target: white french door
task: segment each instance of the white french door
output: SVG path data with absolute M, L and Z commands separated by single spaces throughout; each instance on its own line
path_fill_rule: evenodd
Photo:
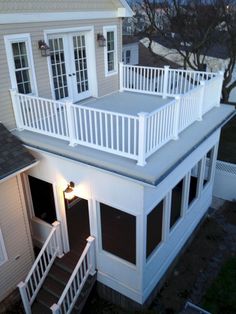
M 70 33 L 49 35 L 48 40 L 51 52 L 50 60 L 51 62 L 51 71 L 54 95 L 56 100 L 69 100 L 75 102 L 91 96 L 91 88 L 89 78 L 89 67 L 87 39 L 87 33 Z

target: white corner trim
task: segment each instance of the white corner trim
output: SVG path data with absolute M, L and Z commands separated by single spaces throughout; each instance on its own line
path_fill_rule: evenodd
M 119 13 L 122 14 L 126 14 L 124 15 L 119 16 L 121 17 L 131 17 L 135 14 L 134 13 L 129 5 L 126 0 L 120 0 L 121 5 L 122 3 L 123 8 L 119 8 L 118 11 L 118 15 Z
M 4 263 L 8 261 L 8 258 L 5 246 L 3 237 L 2 232 L 0 227 L 0 266 L 4 264 Z
M 77 12 L 62 12 L 44 13 L 40 12 L 36 13 L 18 13 L 0 14 L 0 25 L 3 24 L 27 23 L 36 22 L 48 22 L 52 21 L 81 20 L 101 19 L 105 19 L 133 16 L 131 15 L 127 15 L 128 10 L 123 8 L 112 11 L 90 11 L 92 12 L 87 11 L 81 12 L 83 11 Z
M 30 80 L 32 92 L 34 95 L 38 95 L 37 83 L 36 78 L 34 64 L 32 49 L 32 46 L 30 34 L 26 33 L 22 34 L 17 34 L 5 35 L 4 38 L 5 47 L 7 59 L 8 67 L 11 83 L 11 88 L 16 89 L 17 89 L 17 85 L 15 73 L 15 68 L 12 49 L 11 44 L 15 42 L 25 42 L 30 71 Z

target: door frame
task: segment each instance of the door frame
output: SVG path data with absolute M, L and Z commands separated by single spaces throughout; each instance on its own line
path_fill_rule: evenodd
M 74 34 L 77 33 L 86 33 L 87 45 L 88 68 L 89 77 L 89 84 L 92 98 L 93 97 L 98 97 L 97 76 L 97 72 L 93 70 L 96 69 L 96 62 L 95 43 L 95 39 L 94 26 L 84 26 L 85 27 L 55 29 L 45 30 L 44 31 L 44 40 L 48 45 L 48 37 L 51 35 L 60 35 L 72 33 Z M 49 78 L 51 91 L 51 96 L 55 101 L 54 88 L 52 77 L 52 71 L 51 66 L 50 59 L 48 56 L 47 61 Z M 91 76 L 90 73 L 94 73 Z M 57 100 L 59 101 L 63 101 L 63 99 L 61 100 Z M 73 102 L 73 99 L 71 99 L 71 102 Z

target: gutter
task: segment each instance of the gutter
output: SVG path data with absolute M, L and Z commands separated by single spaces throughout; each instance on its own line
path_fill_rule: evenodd
M 26 171 L 35 166 L 40 162 L 38 161 L 36 161 L 31 164 L 25 167 L 11 173 L 4 177 L 0 178 L 0 184 L 10 179 L 15 176 L 16 176 L 21 173 Z

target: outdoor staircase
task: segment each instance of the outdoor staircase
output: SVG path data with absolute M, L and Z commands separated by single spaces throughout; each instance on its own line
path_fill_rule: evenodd
M 55 303 L 57 303 L 77 263 L 80 257 L 80 255 L 74 251 L 71 251 L 65 255 L 61 258 L 56 258 L 53 265 L 50 270 L 40 290 L 32 307 L 32 314 L 42 314 L 52 313 L 50 307 Z M 95 283 L 96 279 L 96 274 L 93 276 L 89 275 L 85 284 L 77 300 L 72 313 L 79 313 L 81 312 L 90 293 Z

